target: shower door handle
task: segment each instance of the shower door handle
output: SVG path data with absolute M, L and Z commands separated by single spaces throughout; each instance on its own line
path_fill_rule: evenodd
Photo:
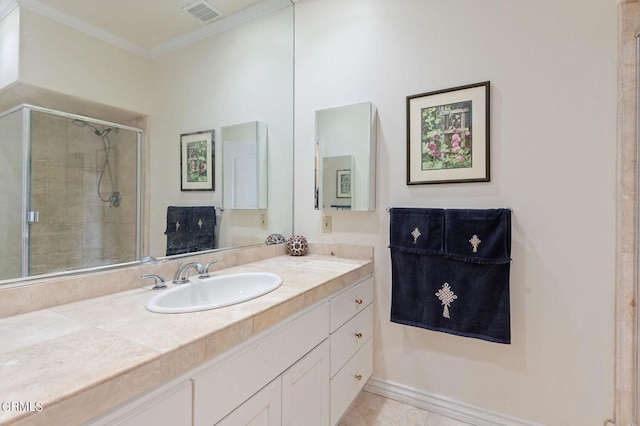
M 28 224 L 32 224 L 38 222 L 39 220 L 39 211 L 29 211 L 27 220 Z

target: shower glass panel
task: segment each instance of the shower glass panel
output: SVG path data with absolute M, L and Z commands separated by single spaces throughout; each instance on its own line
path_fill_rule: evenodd
M 22 178 L 25 173 L 25 145 L 21 142 L 25 139 L 24 118 L 20 109 L 0 117 L 0 226 L 3 231 L 0 234 L 0 279 L 20 277 L 23 272 L 23 236 L 24 216 L 27 210 L 23 208 L 26 199 L 24 195 L 23 182 Z
M 11 250 L 11 269 L 0 268 L 0 280 L 25 276 L 37 275 L 117 264 L 140 259 L 141 187 L 140 183 L 141 131 L 129 127 L 34 107 L 23 107 L 14 113 L 2 116 L 0 120 L 0 150 L 10 150 L 16 165 L 24 164 L 22 169 L 10 173 L 16 184 L 6 185 L 8 179 L 3 176 L 2 191 L 7 187 L 14 193 L 12 204 L 2 203 L 2 217 L 11 217 L 18 236 L 6 243 L 2 242 L 1 250 Z M 3 123 L 14 125 L 20 120 L 12 118 L 13 114 L 22 114 L 23 118 L 17 129 L 22 129 L 22 135 L 14 128 L 11 140 L 3 137 Z M 21 240 L 21 250 L 15 249 L 15 242 Z M 16 193 L 19 187 L 23 194 Z

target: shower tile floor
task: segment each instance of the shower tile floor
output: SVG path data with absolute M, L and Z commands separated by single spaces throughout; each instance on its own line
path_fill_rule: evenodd
M 390 399 L 364 391 L 363 391 L 338 426 L 470 426 L 468 424 Z

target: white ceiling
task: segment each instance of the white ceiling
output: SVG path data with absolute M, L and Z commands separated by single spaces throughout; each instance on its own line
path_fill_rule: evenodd
M 228 27 L 224 21 L 234 21 L 236 26 L 241 21 L 246 21 L 282 6 L 287 0 L 205 0 L 222 15 L 206 23 L 181 9 L 195 0 L 21 0 L 17 0 L 18 5 L 25 7 L 112 42 L 119 39 L 121 47 L 151 56 L 158 50 L 170 50 L 162 46 L 175 45 L 175 41 L 188 39 L 191 34 L 202 34 L 216 26 Z

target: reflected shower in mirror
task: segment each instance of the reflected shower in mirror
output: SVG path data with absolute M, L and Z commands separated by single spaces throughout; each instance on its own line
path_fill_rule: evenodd
M 327 210 L 370 211 L 375 210 L 375 169 L 376 147 L 376 110 L 374 105 L 369 102 L 316 111 L 316 125 L 315 208 Z
M 109 203 L 109 207 L 119 207 L 122 199 L 122 196 L 120 192 L 116 190 L 116 186 L 114 182 L 114 177 L 110 160 L 111 154 L 111 141 L 108 134 L 115 130 L 116 134 L 120 130 L 116 127 L 107 127 L 102 130 L 98 130 L 97 128 L 83 120 L 77 119 L 73 119 L 72 124 L 82 128 L 87 127 L 94 132 L 94 134 L 101 139 L 104 149 L 104 162 L 99 172 L 99 177 L 96 189 L 97 194 L 102 202 Z M 106 175 L 109 181 L 105 183 L 110 185 L 110 190 L 108 190 L 107 194 L 103 195 L 102 190 L 103 179 Z
M 25 106 L 0 115 L 0 145 L 3 161 L 8 161 L 11 167 L 2 167 L 3 182 L 12 184 L 3 186 L 4 196 L 11 197 L 12 202 L 3 202 L 0 207 L 6 233 L 0 244 L 0 280 L 101 266 L 134 261 L 140 257 L 140 151 L 142 136 L 142 130 L 30 106 Z

